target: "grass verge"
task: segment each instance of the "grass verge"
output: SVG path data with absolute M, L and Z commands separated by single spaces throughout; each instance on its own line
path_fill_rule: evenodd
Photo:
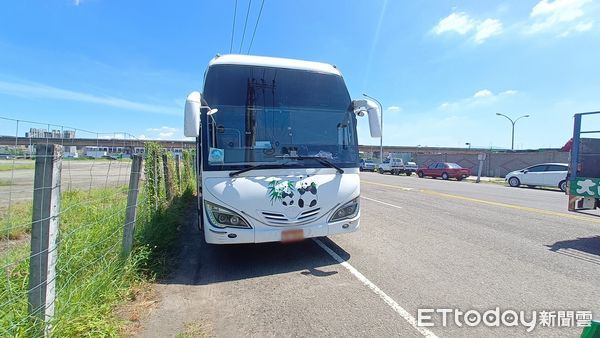
M 10 164 L 0 164 L 0 171 L 7 171 L 18 170 L 33 169 L 35 168 L 35 164 L 33 161 L 32 163 L 20 164 Z
M 193 197 L 192 193 L 186 193 L 169 203 L 165 203 L 156 210 L 155 206 L 144 202 L 144 196 L 140 196 L 141 204 L 138 210 L 134 250 L 128 258 L 121 255 L 122 230 L 124 221 L 127 191 L 126 187 L 95 189 L 90 192 L 63 192 L 61 200 L 61 213 L 56 285 L 55 317 L 52 323 L 52 335 L 58 337 L 69 336 L 118 336 L 124 323 L 114 312 L 115 307 L 127 299 L 132 289 L 147 281 L 152 280 L 166 271 L 170 255 L 175 251 L 178 227 Z M 27 313 L 28 302 L 27 298 L 29 265 L 29 240 L 0 252 L 0 336 L 35 336 L 34 326 Z M 31 202 L 19 205 L 19 213 L 11 213 L 11 224 L 29 224 L 31 217 Z M 18 235 L 4 236 L 3 242 Z M 30 231 L 23 228 L 23 233 Z
M 31 200 L 26 202 L 18 202 L 11 205 L 10 209 L 0 210 L 0 240 L 4 240 L 8 239 L 13 240 L 22 238 L 26 234 L 30 232 L 31 226 L 31 220 L 32 204 Z

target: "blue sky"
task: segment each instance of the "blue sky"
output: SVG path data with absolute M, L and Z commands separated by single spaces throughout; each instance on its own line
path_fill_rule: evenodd
M 352 96 L 357 99 L 365 92 L 379 99 L 384 106 L 384 145 L 464 146 L 465 142 L 484 147 L 510 147 L 510 123 L 494 114 L 498 112 L 512 116 L 531 115 L 517 124 L 515 148 L 559 147 L 570 137 L 573 113 L 600 109 L 600 5 L 592 0 L 472 1 L 320 1 L 265 0 L 251 54 L 287 57 L 335 63 L 343 73 Z M 142 138 L 182 139 L 183 103 L 189 91 L 200 89 L 205 66 L 216 53 L 229 53 L 235 0 L 197 1 L 22 0 L 1 3 L 0 8 L 0 116 L 51 123 L 104 132 L 127 132 Z M 233 52 L 239 52 L 248 1 L 238 0 Z M 251 4 L 242 53 L 246 54 L 262 0 L 253 0 Z M 378 144 L 379 140 L 368 137 L 368 126 L 364 118 L 359 125 L 360 144 Z M 14 134 L 15 124 L 0 120 L 0 134 Z M 21 124 L 21 131 L 31 125 Z

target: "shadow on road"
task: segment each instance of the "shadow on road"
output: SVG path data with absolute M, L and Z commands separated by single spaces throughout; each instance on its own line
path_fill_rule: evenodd
M 194 214 L 189 217 L 195 221 L 182 226 L 180 237 L 181 248 L 175 271 L 160 283 L 167 284 L 202 285 L 239 280 L 292 272 L 319 277 L 325 277 L 336 274 L 336 271 L 327 271 L 322 269 L 338 263 L 313 241 L 308 239 L 301 242 L 285 244 L 281 243 L 273 243 L 226 245 L 212 245 L 204 243 L 203 234 L 197 227 L 197 218 L 195 210 Z M 321 238 L 322 242 L 334 251 L 344 260 L 350 259 L 350 255 L 328 238 Z
M 597 210 L 574 210 L 576 211 L 572 211 L 572 212 L 595 217 L 600 217 L 600 214 L 594 212 Z
M 552 251 L 567 255 L 574 258 L 583 260 L 600 265 L 600 236 L 596 236 L 592 237 L 586 237 L 556 242 L 552 245 L 546 245 Z
M 557 187 L 556 188 L 552 187 L 540 186 L 525 186 L 523 185 L 519 187 L 522 189 L 536 190 L 547 191 L 551 192 L 560 193 L 564 194 L 564 192 Z

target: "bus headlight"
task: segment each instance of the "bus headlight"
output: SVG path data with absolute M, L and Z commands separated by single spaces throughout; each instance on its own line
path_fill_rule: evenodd
M 356 197 L 356 198 L 338 208 L 328 222 L 333 222 L 348 219 L 354 218 L 358 214 L 359 208 L 359 201 L 360 197 Z
M 212 225 L 219 228 L 233 227 L 234 228 L 251 228 L 247 221 L 237 213 L 228 209 L 213 203 L 204 200 L 204 205 L 209 219 Z

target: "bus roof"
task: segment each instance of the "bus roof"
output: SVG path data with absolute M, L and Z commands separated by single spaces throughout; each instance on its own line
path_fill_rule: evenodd
M 342 76 L 340 72 L 334 65 L 324 63 L 292 59 L 271 57 L 249 55 L 227 54 L 228 55 L 217 56 L 209 62 L 209 67 L 213 65 L 244 65 L 270 67 L 277 68 L 296 69 Z

